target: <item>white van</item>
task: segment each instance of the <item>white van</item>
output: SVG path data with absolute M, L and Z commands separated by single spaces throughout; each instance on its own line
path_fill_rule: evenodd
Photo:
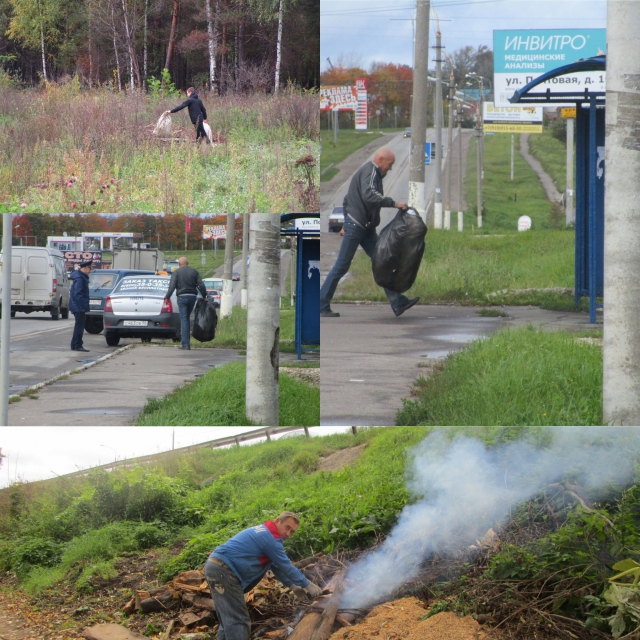
M 11 317 L 15 317 L 16 311 L 30 313 L 36 311 L 49 311 L 53 320 L 58 320 L 61 315 L 64 320 L 69 317 L 70 284 L 67 275 L 63 255 L 60 250 L 44 247 L 12 247 L 11 306 Z M 3 257 L 0 253 L 0 263 Z

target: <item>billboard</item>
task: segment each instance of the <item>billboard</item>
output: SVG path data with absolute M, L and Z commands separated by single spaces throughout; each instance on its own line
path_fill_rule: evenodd
M 202 230 L 202 236 L 203 240 L 208 240 L 220 238 L 225 239 L 226 237 L 226 225 L 203 225 Z
M 554 69 L 582 59 L 606 54 L 606 29 L 559 29 L 557 30 L 494 30 L 494 95 L 495 105 L 499 107 L 510 107 L 509 99 L 514 93 L 536 78 Z M 549 89 L 552 94 L 570 91 L 577 93 L 583 92 L 586 87 L 591 91 L 605 91 L 605 72 L 580 72 L 556 78 L 541 84 L 536 89 L 539 93 Z
M 71 271 L 79 269 L 79 264 L 92 259 L 92 270 L 104 268 L 102 261 L 102 255 L 101 251 L 74 251 L 70 250 L 63 252 L 63 256 L 65 263 L 65 267 L 67 271 Z
M 368 99 L 367 93 L 368 85 L 368 80 L 365 78 L 355 78 L 355 84 L 357 99 L 357 105 L 355 115 L 355 130 L 367 130 L 367 121 Z
M 485 132 L 528 133 L 542 133 L 543 111 L 543 106 L 521 106 L 511 105 L 508 107 L 496 107 L 493 102 L 485 102 L 483 106 L 483 128 Z
M 343 110 L 356 110 L 358 106 L 358 96 L 355 86 L 320 86 L 320 111 L 331 111 L 336 109 Z

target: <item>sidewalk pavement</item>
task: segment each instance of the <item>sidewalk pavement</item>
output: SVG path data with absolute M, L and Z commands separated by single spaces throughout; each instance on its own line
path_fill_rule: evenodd
M 386 426 L 395 425 L 395 414 L 402 406 L 402 397 L 409 397 L 413 383 L 419 375 L 428 375 L 432 367 L 451 353 L 463 349 L 470 341 L 487 336 L 502 327 L 521 327 L 529 325 L 552 331 L 560 329 L 583 331 L 593 329 L 587 313 L 554 312 L 533 307 L 506 307 L 509 318 L 478 316 L 476 307 L 417 305 L 396 319 L 388 303 L 333 304 L 331 308 L 341 314 L 339 318 L 321 318 L 321 426 Z

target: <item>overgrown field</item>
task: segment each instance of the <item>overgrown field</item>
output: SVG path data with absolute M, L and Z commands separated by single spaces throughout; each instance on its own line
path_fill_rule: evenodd
M 214 147 L 194 144 L 195 136 L 186 109 L 172 116 L 174 132 L 183 129 L 182 142 L 163 142 L 151 134 L 160 113 L 179 104 L 185 96 L 155 97 L 149 95 L 112 93 L 105 89 L 82 90 L 72 83 L 31 90 L 3 89 L 0 93 L 0 206 L 5 211 L 48 212 L 221 212 L 225 210 L 259 212 L 318 211 L 319 114 L 317 94 L 291 90 L 277 96 L 253 95 L 249 96 L 203 97 L 212 130 L 223 142 Z
M 561 454 L 560 432 L 534 428 L 447 429 L 443 441 L 434 440 L 437 451 L 414 449 L 432 429 L 426 428 L 378 428 L 320 438 L 291 438 L 245 447 L 170 455 L 150 466 L 35 484 L 17 484 L 0 493 L 0 567 L 2 571 L 0 600 L 23 603 L 32 597 L 33 619 L 43 620 L 54 611 L 69 638 L 91 622 L 114 619 L 125 626 L 141 624 L 138 615 L 126 619 L 118 610 L 130 596 L 132 583 L 117 580 L 125 557 L 131 567 L 158 560 L 156 577 L 166 581 L 181 570 L 200 567 L 211 550 L 243 528 L 277 515 L 283 509 L 297 511 L 303 519 L 299 530 L 285 545 L 293 560 L 316 553 L 369 549 L 389 533 L 405 505 L 428 502 L 438 496 L 409 493 L 420 486 L 412 461 L 418 456 L 435 464 L 447 449 L 447 436 L 466 435 L 483 441 L 496 464 L 505 464 L 504 495 L 530 480 L 518 466 L 508 467 L 514 442 L 536 456 L 552 449 Z M 425 600 L 430 615 L 447 610 L 476 615 L 511 638 L 608 638 L 629 635 L 640 623 L 639 588 L 629 580 L 640 572 L 640 493 L 637 474 L 637 436 L 628 431 L 590 436 L 588 429 L 582 433 L 584 457 L 568 466 L 565 475 L 535 465 L 529 472 L 546 479 L 534 496 L 513 505 L 504 524 L 488 519 L 479 526 L 496 530 L 488 543 L 440 550 L 421 566 L 419 575 L 401 590 Z M 596 454 L 614 446 L 625 448 L 626 481 L 609 466 L 594 472 L 586 460 L 598 465 Z M 342 468 L 319 470 L 330 453 L 358 445 L 351 462 Z M 465 517 L 457 523 L 456 535 L 465 540 Z M 148 569 L 135 587 L 151 584 Z M 108 610 L 100 597 L 111 585 Z M 629 578 L 610 579 L 627 568 Z M 442 505 L 442 518 L 447 518 L 450 505 Z M 429 545 L 411 533 L 418 546 Z M 82 593 L 92 605 L 82 605 Z
M 523 233 L 507 232 L 501 234 L 479 235 L 470 231 L 460 232 L 429 231 L 426 238 L 426 249 L 415 284 L 405 295 L 421 297 L 421 303 L 450 303 L 475 305 L 498 304 L 530 304 L 552 309 L 575 310 L 572 289 L 574 281 L 574 233 L 570 230 L 555 230 L 547 229 Z M 360 251 L 352 264 L 351 275 L 338 289 L 336 300 L 386 300 L 383 290 L 375 284 L 371 270 L 371 260 Z M 556 288 L 567 289 L 560 292 Z
M 532 134 L 529 138 L 529 147 L 532 154 L 541 164 L 546 173 L 548 173 L 554 181 L 559 192 L 562 193 L 566 190 L 566 144 L 565 144 L 553 136 L 551 128 L 545 127 L 542 134 Z M 576 188 L 574 183 L 571 188 Z
M 404 408 L 398 412 L 396 423 L 400 425 L 518 425 L 525 426 L 602 425 L 602 343 L 564 331 L 552 332 L 538 331 L 530 327 L 525 329 L 500 331 L 487 339 L 474 341 L 467 349 L 451 355 L 427 378 L 419 377 L 413 391 L 416 399 L 404 400 Z
M 216 368 L 194 381 L 186 384 L 161 399 L 149 400 L 136 419 L 136 425 L 141 426 L 159 425 L 163 426 L 212 425 L 220 426 L 253 425 L 246 416 L 245 393 L 246 366 L 244 362 L 228 363 Z M 285 375 L 286 369 L 281 369 L 279 380 L 279 426 L 314 426 L 320 423 L 320 392 L 319 388 Z

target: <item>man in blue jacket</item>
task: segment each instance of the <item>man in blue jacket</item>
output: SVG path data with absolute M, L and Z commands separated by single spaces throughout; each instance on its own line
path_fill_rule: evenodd
M 189 87 L 186 92 L 188 98 L 178 106 L 165 112 L 165 115 L 176 112 L 185 108 L 188 108 L 190 119 L 196 130 L 196 142 L 199 143 L 202 137 L 208 145 L 210 143 L 203 126 L 203 122 L 207 122 L 207 113 L 203 103 L 193 87 Z
M 219 630 L 217 640 L 249 640 L 251 631 L 251 622 L 243 595 L 257 585 L 269 569 L 285 586 L 290 587 L 297 597 L 303 597 L 307 594 L 314 598 L 322 594 L 322 589 L 310 581 L 291 563 L 284 550 L 283 541 L 289 538 L 298 528 L 300 521 L 295 513 L 284 511 L 276 519 L 242 531 L 212 552 L 206 562 L 204 572 L 212 594 L 219 623 Z
M 83 352 L 90 352 L 83 345 L 83 336 L 86 320 L 86 314 L 89 310 L 90 299 L 89 290 L 89 274 L 91 270 L 92 260 L 79 264 L 79 269 L 74 271 L 70 276 L 72 283 L 70 291 L 70 296 L 69 309 L 74 314 L 75 322 L 71 344 L 71 350 Z

